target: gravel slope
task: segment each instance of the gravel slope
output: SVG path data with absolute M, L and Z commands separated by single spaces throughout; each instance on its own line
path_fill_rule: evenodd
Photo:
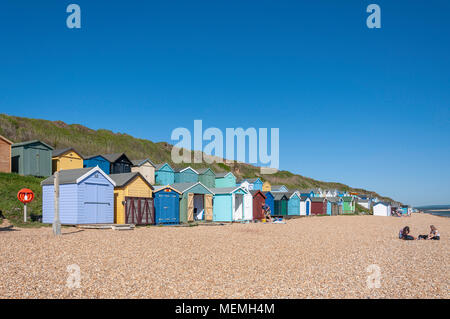
M 129 231 L 63 229 L 63 235 L 55 239 L 50 228 L 5 230 L 0 232 L 0 298 L 7 298 L 381 298 L 449 298 L 449 248 L 450 218 L 427 215 L 415 215 L 409 218 L 358 216 L 309 217 L 291 220 L 286 224 L 236 224 L 223 226 L 175 227 L 144 227 Z M 402 241 L 397 239 L 399 228 L 409 225 L 414 236 L 429 233 L 429 224 L 434 224 L 441 232 L 441 241 Z M 381 288 L 367 289 L 367 267 L 372 264 L 379 265 L 381 273 Z M 65 286 L 68 276 L 67 265 L 78 264 L 81 274 L 80 288 L 71 289 Z

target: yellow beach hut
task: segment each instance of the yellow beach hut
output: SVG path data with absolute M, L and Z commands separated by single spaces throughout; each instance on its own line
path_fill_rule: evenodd
M 58 149 L 52 151 L 52 174 L 56 171 L 71 169 L 78 169 L 83 168 L 83 159 L 82 155 L 73 148 L 66 148 L 64 149 Z
M 154 224 L 154 204 L 152 196 L 153 190 L 153 186 L 138 172 L 133 172 L 129 173 L 111 174 L 109 176 L 116 184 L 114 191 L 114 223 L 119 224 L 133 224 L 137 225 L 150 224 Z
M 271 190 L 271 184 L 267 181 L 265 181 L 262 186 L 262 191 L 265 192 L 270 192 Z

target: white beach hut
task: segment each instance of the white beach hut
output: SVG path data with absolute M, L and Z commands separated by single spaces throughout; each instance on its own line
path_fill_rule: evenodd
M 378 202 L 373 205 L 373 215 L 376 216 L 391 216 L 391 207 L 390 203 L 382 202 Z

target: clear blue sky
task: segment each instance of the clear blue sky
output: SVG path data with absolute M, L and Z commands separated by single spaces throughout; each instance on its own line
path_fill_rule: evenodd
M 280 127 L 280 168 L 321 180 L 342 182 L 355 187 L 364 187 L 413 205 L 450 204 L 450 1 L 365 1 L 357 0 L 335 1 L 101 1 L 19 1 L 7 0 L 0 2 L 0 112 L 14 115 L 77 123 L 93 128 L 105 128 L 156 141 L 170 141 L 171 130 L 180 126 L 192 129 L 194 119 L 202 119 L 205 127 Z M 66 27 L 66 5 L 78 3 L 82 11 L 82 30 L 71 30 Z M 382 29 L 366 28 L 366 6 L 375 2 L 381 6 Z

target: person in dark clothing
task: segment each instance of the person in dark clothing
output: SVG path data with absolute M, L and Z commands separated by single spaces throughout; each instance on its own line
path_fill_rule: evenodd
M 409 235 L 410 231 L 410 228 L 407 226 L 403 228 L 401 234 L 401 239 L 406 240 L 415 240 L 415 238 L 413 236 Z

